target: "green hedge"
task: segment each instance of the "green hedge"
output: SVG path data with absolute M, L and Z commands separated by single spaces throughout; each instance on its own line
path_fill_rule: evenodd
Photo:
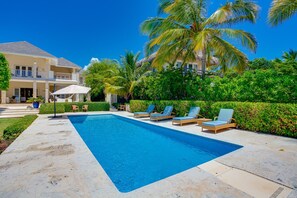
M 40 107 L 39 112 L 41 114 L 52 114 L 54 111 L 54 104 L 52 103 L 46 103 L 44 105 L 43 103 Z M 56 113 L 63 113 L 65 112 L 65 108 L 63 104 L 61 103 L 56 103 Z
M 29 115 L 25 116 L 13 124 L 9 126 L 4 130 L 3 134 L 3 138 L 6 140 L 14 139 L 18 137 L 25 129 L 27 129 L 38 116 L 36 115 Z
M 184 100 L 180 101 L 166 100 L 155 101 L 139 100 L 131 100 L 130 103 L 130 108 L 131 112 L 141 111 L 145 111 L 147 108 L 149 104 L 154 104 L 156 105 L 155 110 L 156 112 L 160 112 L 164 110 L 165 106 L 169 105 L 173 105 L 174 109 L 173 112 L 178 116 L 184 116 L 186 112 L 187 114 L 188 112 L 190 107 L 193 106 L 198 106 L 202 109 L 201 110 L 200 114 L 206 114 L 207 111 L 208 113 L 209 107 L 209 106 L 207 102 L 201 101 L 192 101 Z
M 220 108 L 233 108 L 235 112 L 234 117 L 236 120 L 239 128 L 251 131 L 261 132 L 297 138 L 297 104 L 292 104 L 270 103 L 262 103 L 240 102 L 217 102 L 211 105 L 211 115 L 217 115 Z
M 200 114 L 204 116 L 209 118 L 213 118 L 218 115 L 221 108 L 230 108 L 234 109 L 234 117 L 238 125 L 238 128 L 251 131 L 268 133 L 278 135 L 293 137 L 297 138 L 297 104 L 266 103 L 238 102 L 220 102 L 208 103 L 201 101 L 148 101 L 134 100 L 130 102 L 130 108 L 132 112 L 139 111 L 143 111 L 147 109 L 148 104 L 156 104 L 156 111 L 162 111 L 166 105 L 174 105 L 174 110 L 178 116 L 183 115 L 189 110 L 190 106 L 199 106 L 201 110 Z
M 70 103 L 56 103 L 56 107 L 57 113 L 72 112 L 72 105 L 76 105 L 79 106 L 79 110 L 82 111 L 82 106 L 84 105 L 88 105 L 88 111 L 109 111 L 110 106 L 109 103 L 105 102 L 74 102 Z M 40 114 L 52 114 L 54 110 L 54 104 L 52 103 L 48 103 L 46 104 L 42 104 L 39 111 Z
M 82 111 L 82 106 L 84 105 L 88 105 L 88 111 L 109 111 L 110 107 L 109 103 L 105 102 L 75 102 L 71 103 L 64 103 L 65 108 L 65 112 L 72 112 L 72 105 L 76 105 L 78 106 L 80 111 Z

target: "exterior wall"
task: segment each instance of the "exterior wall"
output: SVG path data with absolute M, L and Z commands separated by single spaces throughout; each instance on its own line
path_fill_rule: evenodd
M 12 97 L 15 96 L 15 89 L 26 88 L 33 89 L 33 97 L 41 96 L 45 98 L 47 103 L 49 96 L 49 92 L 53 92 L 53 84 L 56 84 L 56 91 L 67 86 L 75 84 L 79 84 L 80 75 L 78 68 L 74 68 L 58 67 L 51 64 L 57 64 L 57 59 L 53 58 L 46 58 L 12 54 L 3 53 L 9 63 L 9 67 L 11 71 L 12 75 L 12 79 L 10 81 L 10 85 L 8 90 L 0 94 L 1 98 L 0 102 L 4 103 L 8 102 L 7 97 L 12 101 Z M 16 66 L 22 67 L 26 67 L 26 72 L 25 76 L 20 75 L 16 75 Z M 67 75 L 67 78 L 63 78 L 57 79 L 53 78 L 59 73 L 63 75 Z M 28 67 L 31 67 L 31 76 L 28 75 Z M 13 100 L 13 102 L 18 102 L 20 101 Z
M 13 74 L 16 66 L 21 66 L 32 67 L 33 70 L 34 65 L 34 63 L 35 61 L 38 68 L 38 72 L 45 75 L 48 73 L 47 70 L 47 62 L 48 62 L 46 58 L 37 58 L 26 56 L 16 55 L 10 54 L 6 54 L 4 53 L 5 56 L 8 62 L 9 62 L 9 66 Z
M 53 72 L 53 76 L 57 79 L 61 79 L 74 80 L 79 81 L 79 74 L 78 69 L 74 68 L 59 67 L 55 66 L 51 66 L 51 71 Z
M 189 67 L 189 65 L 192 65 L 193 66 L 193 70 L 194 69 L 197 71 L 202 70 L 202 65 L 201 61 L 197 61 L 193 62 L 189 62 L 185 63 L 184 67 Z M 177 66 L 175 67 L 178 67 L 178 63 L 182 64 L 184 62 L 181 60 L 177 60 L 175 65 Z
M 70 73 L 70 75 L 73 71 L 73 69 L 72 68 L 68 68 L 62 67 L 51 66 L 51 71 L 63 73 Z
M 33 88 L 33 82 L 10 82 L 10 85 L 8 90 L 7 91 L 7 97 L 11 97 L 15 95 L 14 91 L 16 87 L 17 88 Z

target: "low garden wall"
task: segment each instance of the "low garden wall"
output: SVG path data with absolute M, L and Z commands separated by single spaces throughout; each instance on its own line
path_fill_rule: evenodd
M 139 111 L 145 111 L 149 104 L 155 104 L 156 108 L 155 110 L 159 112 L 164 110 L 165 105 L 173 105 L 175 114 L 178 116 L 184 116 L 184 114 L 188 112 L 191 106 L 199 106 L 201 109 L 200 114 L 205 117 L 209 118 L 213 118 L 219 114 L 220 108 L 230 108 L 234 109 L 234 117 L 238 125 L 238 128 L 251 131 L 268 133 L 278 135 L 292 137 L 297 138 L 297 104 L 268 103 L 239 102 L 214 102 L 174 100 L 149 101 L 143 100 L 131 100 L 130 103 L 130 108 L 132 112 Z
M 72 110 L 72 105 L 76 105 L 79 107 L 79 111 L 82 111 L 82 106 L 84 105 L 88 105 L 88 111 L 109 111 L 110 107 L 109 103 L 105 102 L 72 102 L 70 103 L 56 103 L 56 112 L 58 113 L 71 112 Z M 42 114 L 52 114 L 54 111 L 54 103 L 45 103 L 47 104 L 42 104 L 40 107 L 39 113 Z

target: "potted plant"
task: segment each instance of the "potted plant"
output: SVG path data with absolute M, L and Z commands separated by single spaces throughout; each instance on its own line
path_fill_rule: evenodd
M 33 103 L 32 104 L 34 109 L 35 108 L 39 108 L 39 104 L 44 101 L 43 97 L 42 96 L 38 96 L 37 98 L 32 97 L 27 100 L 27 102 Z

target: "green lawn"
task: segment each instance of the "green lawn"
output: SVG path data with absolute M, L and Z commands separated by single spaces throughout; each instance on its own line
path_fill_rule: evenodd
M 0 141 L 2 138 L 3 132 L 5 128 L 12 124 L 21 119 L 22 118 L 0 118 Z

